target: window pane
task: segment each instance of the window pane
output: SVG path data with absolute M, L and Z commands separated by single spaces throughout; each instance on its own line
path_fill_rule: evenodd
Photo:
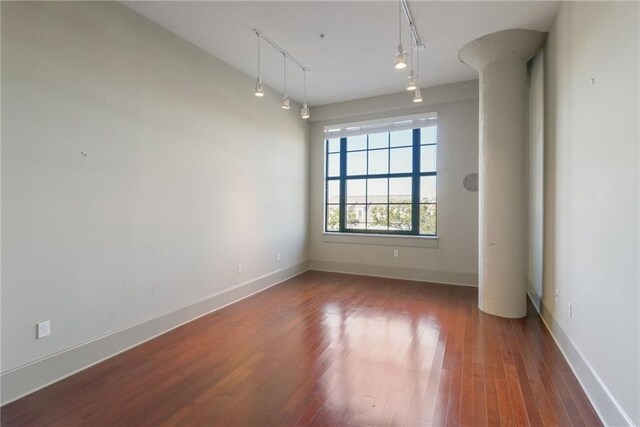
M 390 173 L 403 173 L 412 171 L 412 150 L 411 146 L 406 148 L 398 148 L 390 150 Z
M 338 138 L 333 138 L 335 139 L 330 139 L 327 141 L 328 147 L 328 152 L 332 153 L 335 152 L 339 152 L 340 150 L 340 139 Z
M 421 144 L 433 144 L 437 142 L 437 127 L 435 126 L 431 126 L 429 127 L 421 128 L 421 132 L 420 141 Z
M 345 227 L 349 229 L 365 229 L 365 204 L 359 204 L 357 205 L 347 205 L 347 214 Z
M 389 133 L 379 133 L 377 134 L 370 134 L 368 142 L 369 143 L 368 147 L 369 149 L 378 148 L 384 148 L 388 147 L 389 143 Z
M 412 129 L 397 131 L 390 133 L 390 143 L 391 147 L 410 146 L 412 145 Z
M 347 153 L 347 175 L 351 176 L 356 175 L 362 175 L 366 174 L 367 158 L 367 152 L 365 151 L 359 152 Z
M 367 203 L 387 203 L 388 201 L 387 197 L 388 191 L 388 179 L 383 178 L 381 179 L 371 179 L 367 180 Z
M 420 234 L 436 235 L 436 204 L 420 204 Z
M 330 154 L 327 156 L 328 160 L 328 163 L 327 176 L 332 177 L 341 175 L 340 174 L 340 153 L 335 153 L 337 154 Z
M 366 149 L 367 147 L 367 135 L 359 135 L 361 136 L 349 137 L 347 139 L 347 151 L 362 150 Z
M 369 158 L 369 167 L 368 174 L 387 174 L 389 167 L 388 160 L 389 150 L 383 150 L 376 150 L 368 152 Z
M 326 225 L 327 225 L 326 229 L 330 231 L 339 231 L 339 206 L 335 205 L 328 205 L 327 210 Z
M 427 146 L 421 146 L 421 151 L 420 166 L 421 172 L 436 172 L 436 145 L 429 145 Z
M 412 210 L 410 204 L 399 204 L 395 205 L 389 205 L 389 230 L 411 230 L 411 224 Z
M 436 203 L 436 176 L 429 176 L 427 177 L 420 177 L 420 203 Z
M 380 230 L 388 230 L 388 205 L 375 204 L 373 205 L 368 205 L 367 210 L 367 229 Z
M 346 180 L 346 203 L 350 205 L 353 204 L 364 204 L 365 200 L 366 180 L 362 179 L 356 180 Z
M 340 201 L 340 184 L 338 180 L 327 181 L 327 199 L 326 203 L 331 204 L 338 204 Z
M 405 178 L 393 178 L 389 179 L 389 203 L 396 203 L 411 202 L 412 196 L 412 179 L 409 177 Z

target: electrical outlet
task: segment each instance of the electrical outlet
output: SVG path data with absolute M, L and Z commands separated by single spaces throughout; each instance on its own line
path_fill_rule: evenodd
M 556 289 L 555 294 L 555 301 L 556 303 L 559 302 L 559 290 Z
M 242 273 L 243 269 L 243 268 L 242 264 L 238 264 L 237 268 L 237 272 L 238 274 Z
M 280 261 L 281 257 L 280 253 L 277 253 L 276 256 L 276 260 L 279 261 Z
M 398 250 L 394 250 L 393 253 L 393 257 L 398 258 L 399 256 L 399 252 Z
M 37 323 L 37 334 L 36 339 L 41 339 L 45 337 L 50 335 L 50 321 L 43 321 L 45 322 L 41 322 Z
M 568 303 L 568 312 L 569 318 L 572 318 L 572 303 Z

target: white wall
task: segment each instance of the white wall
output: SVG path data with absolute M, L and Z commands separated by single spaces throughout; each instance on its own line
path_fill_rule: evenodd
M 466 191 L 461 184 L 465 174 L 478 171 L 478 81 L 472 81 L 426 89 L 422 92 L 425 103 L 419 106 L 412 104 L 410 94 L 402 93 L 328 105 L 312 109 L 310 161 L 310 268 L 459 284 L 477 285 L 477 255 L 478 217 L 477 194 Z M 324 156 L 324 144 L 323 129 L 325 125 L 434 111 L 438 113 L 437 190 L 438 239 L 377 237 L 329 236 L 323 234 Z M 393 258 L 393 249 L 399 249 L 399 258 Z
M 640 217 L 639 50 L 639 2 L 564 2 L 548 38 L 545 50 L 545 107 L 544 263 L 543 314 L 607 425 L 640 424 L 640 307 L 639 300 L 640 278 Z M 573 316 L 569 316 L 568 303 L 573 304 Z M 553 298 L 556 290 L 560 293 L 558 302 Z
M 279 270 L 306 262 L 308 203 L 308 124 L 300 119 L 298 107 L 285 112 L 279 107 L 280 96 L 268 89 L 263 100 L 253 97 L 253 79 L 115 2 L 2 2 L 2 369 L 4 373 Z M 52 336 L 36 341 L 35 322 L 51 319 Z M 241 275 L 235 271 L 239 262 L 245 267 Z

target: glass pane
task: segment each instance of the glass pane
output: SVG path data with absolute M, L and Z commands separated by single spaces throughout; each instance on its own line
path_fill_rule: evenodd
M 367 152 L 365 151 L 359 152 L 347 153 L 347 175 L 351 176 L 356 175 L 366 175 L 367 157 Z
M 366 222 L 365 221 L 365 204 L 358 204 L 356 205 L 348 205 L 347 207 L 346 228 L 351 229 L 365 229 Z
M 421 144 L 435 144 L 437 141 L 437 127 L 435 126 L 431 126 L 429 127 L 421 128 L 421 132 L 420 141 Z
M 347 180 L 346 185 L 346 203 L 351 205 L 352 204 L 364 204 L 365 200 L 366 184 L 366 180 L 362 179 L 356 180 Z
M 340 150 L 340 139 L 338 138 L 333 138 L 335 139 L 331 139 L 327 140 L 328 148 L 328 152 L 332 153 L 333 152 L 339 152 Z
M 436 204 L 420 204 L 420 227 L 419 234 L 436 235 Z
M 397 205 L 389 205 L 389 230 L 411 230 L 411 224 L 412 210 L 410 204 L 401 204 Z
M 412 147 L 406 148 L 399 148 L 390 150 L 390 173 L 403 173 L 412 171 Z
M 370 134 L 368 142 L 369 143 L 368 147 L 369 149 L 378 148 L 384 148 L 388 147 L 389 143 L 389 133 L 379 133 L 377 134 Z
M 367 203 L 387 203 L 388 201 L 387 197 L 388 191 L 388 179 L 383 178 L 381 179 L 371 179 L 367 180 Z
M 436 203 L 436 176 L 430 176 L 428 177 L 420 177 L 420 203 Z
M 367 229 L 380 230 L 388 230 L 388 205 L 373 204 L 375 205 L 368 205 L 367 210 Z
M 376 150 L 368 152 L 369 160 L 369 167 L 368 174 L 387 174 L 389 166 L 388 161 L 389 150 L 382 149 L 384 150 Z
M 328 160 L 327 176 L 332 177 L 341 175 L 340 174 L 340 153 L 335 153 L 337 154 L 330 154 L 327 156 Z
M 412 178 L 408 177 L 406 178 L 393 178 L 389 179 L 389 203 L 395 203 L 412 202 Z
M 367 147 L 367 135 L 359 135 L 361 136 L 349 137 L 347 139 L 347 151 L 361 150 L 365 150 Z
M 436 145 L 429 145 L 427 146 L 420 146 L 421 152 L 420 164 L 421 172 L 436 172 Z
M 327 205 L 326 229 L 329 231 L 339 231 L 339 206 L 335 205 Z
M 338 180 L 327 181 L 327 198 L 326 203 L 331 204 L 336 203 L 334 204 L 339 204 L 340 194 L 340 184 Z
M 391 147 L 410 146 L 412 145 L 412 129 L 397 131 L 390 133 L 390 143 Z

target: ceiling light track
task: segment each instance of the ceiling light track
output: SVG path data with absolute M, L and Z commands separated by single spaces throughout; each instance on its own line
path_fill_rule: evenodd
M 302 63 L 272 40 L 259 30 L 255 28 L 251 30 L 256 34 L 256 36 L 260 38 L 271 45 L 275 49 L 283 55 L 290 61 L 300 68 L 304 72 L 308 74 L 313 74 L 312 70 L 302 64 Z
M 414 41 L 416 49 L 420 50 L 424 49 L 424 45 L 422 43 L 413 19 L 407 0 L 400 0 L 401 6 L 403 10 L 408 24 L 410 29 L 410 31 Z
M 402 39 L 402 15 L 404 15 L 410 30 L 409 38 L 410 52 L 410 64 L 409 75 L 407 79 L 406 91 L 414 91 L 413 103 L 420 103 L 423 101 L 420 88 L 420 63 L 419 52 L 424 49 L 423 45 L 414 22 L 407 0 L 398 0 L 398 50 L 395 55 L 394 60 L 394 65 L 396 69 L 403 69 L 407 68 L 407 54 L 403 48 Z M 414 61 L 416 67 L 416 71 L 414 74 Z
M 285 110 L 290 110 L 290 101 L 288 97 L 287 80 L 287 61 L 291 62 L 300 68 L 303 73 L 304 85 L 303 105 L 301 109 L 301 115 L 302 119 L 308 119 L 310 116 L 310 110 L 307 105 L 306 100 L 306 78 L 308 74 L 312 74 L 313 72 L 285 50 L 259 30 L 254 28 L 252 30 L 257 37 L 258 43 L 258 78 L 256 82 L 256 88 L 255 95 L 258 97 L 262 97 L 264 93 L 262 85 L 260 63 L 260 41 L 263 40 L 269 44 L 280 53 L 283 57 L 284 85 L 284 95 L 281 107 Z

